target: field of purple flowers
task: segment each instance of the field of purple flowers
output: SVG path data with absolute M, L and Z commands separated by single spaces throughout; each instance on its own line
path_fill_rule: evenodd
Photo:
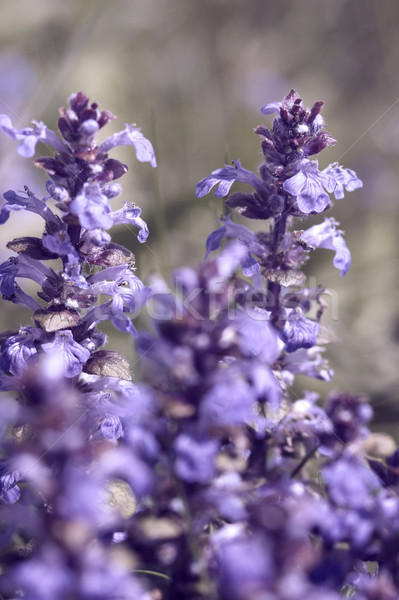
M 246 0 L 127 0 L 54 3 L 50 0 L 16 0 L 2 7 L 0 59 L 0 600 L 389 600 L 399 600 L 398 268 L 398 35 L 399 7 L 394 0 Z
M 32 212 L 43 220 L 42 236 L 22 235 L 6 243 L 14 254 L 0 265 L 2 299 L 27 308 L 32 314 L 26 325 L 0 333 L 1 445 L 0 482 L 1 516 L 1 599 L 57 600 L 160 599 L 212 600 L 397 599 L 399 594 L 399 453 L 391 437 L 369 433 L 373 411 L 364 396 L 334 391 L 325 400 L 307 389 L 298 394 L 293 387 L 297 375 L 330 382 L 333 374 L 324 353 L 322 323 L 328 289 L 309 286 L 303 267 L 317 249 L 329 250 L 342 277 L 350 269 L 351 255 L 336 219 L 323 215 L 347 194 L 363 186 L 355 172 L 334 162 L 321 169 L 315 156 L 337 142 L 324 128 L 321 100 L 308 109 L 293 89 L 283 99 L 262 106 L 265 121 L 254 130 L 261 142 L 263 160 L 256 175 L 237 159 L 198 181 L 196 197 L 206 196 L 213 188 L 229 209 L 206 241 L 206 258 L 195 268 L 183 265 L 173 271 L 171 288 L 159 275 L 148 288 L 136 274 L 134 252 L 113 241 L 108 230 L 119 224 L 135 227 L 138 243 L 146 243 L 149 232 L 138 205 L 127 202 L 113 211 L 112 204 L 123 191 L 118 181 L 128 167 L 108 154 L 117 146 L 133 146 L 138 161 L 157 165 L 152 144 L 134 124 L 98 142 L 97 133 L 116 117 L 80 92 L 71 96 L 67 107 L 59 109 L 58 134 L 37 120 L 32 127 L 16 128 L 8 115 L 0 115 L 0 130 L 18 143 L 18 155 L 32 159 L 39 143 L 50 153 L 33 160 L 47 174 L 46 193 L 6 191 L 0 215 L 4 229 L 14 213 Z M 109 347 L 100 326 L 105 320 L 136 343 L 143 367 L 143 380 L 136 382 L 128 359 Z M 152 325 L 138 331 L 133 323 L 146 306 Z M 257 222 L 257 233 L 234 220 L 235 213 Z M 26 279 L 37 285 L 34 295 L 23 289 Z M 316 214 L 318 222 L 308 228 L 306 218 Z M 246 191 L 229 191 L 237 181 Z

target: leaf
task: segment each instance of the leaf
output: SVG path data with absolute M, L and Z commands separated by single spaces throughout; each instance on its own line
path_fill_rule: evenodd
M 124 247 L 114 243 L 110 243 L 106 248 L 100 249 L 93 248 L 91 252 L 87 253 L 81 252 L 85 257 L 86 261 L 91 264 L 99 265 L 109 267 L 130 263 L 134 263 L 135 257 L 131 251 Z
M 78 324 L 80 317 L 79 312 L 61 307 L 52 307 L 48 309 L 39 309 L 34 313 L 33 317 L 37 325 L 47 332 L 53 332 L 64 329 L 70 329 Z
M 266 269 L 263 273 L 266 278 L 270 281 L 274 283 L 278 283 L 284 287 L 297 286 L 301 286 L 304 282 L 306 278 L 305 274 L 303 272 L 292 270 L 270 269 Z
M 41 260 L 58 258 L 58 255 L 51 252 L 46 249 L 43 245 L 41 239 L 34 237 L 25 236 L 25 237 L 16 238 L 7 243 L 7 248 L 15 252 L 20 253 L 25 253 L 30 257 L 36 259 Z
M 109 351 L 101 350 L 94 353 L 86 363 L 83 370 L 87 373 L 104 377 L 114 377 L 125 380 L 132 381 L 133 378 L 130 372 L 130 365 L 126 358 L 114 351 Z

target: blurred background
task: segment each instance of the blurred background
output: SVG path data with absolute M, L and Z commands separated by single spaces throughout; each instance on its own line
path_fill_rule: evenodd
M 129 172 L 123 179 L 124 199 L 140 205 L 151 232 L 148 243 L 140 247 L 132 229 L 116 231 L 117 241 L 131 248 L 137 257 L 137 274 L 146 281 L 156 272 L 166 274 L 176 265 L 197 263 L 203 256 L 206 237 L 216 226 L 224 204 L 212 195 L 197 201 L 193 190 L 197 181 L 233 159 L 241 158 L 244 166 L 255 171 L 261 159 L 258 139 L 252 129 L 261 122 L 272 122 L 258 110 L 267 102 L 279 100 L 294 86 L 308 104 L 324 99 L 326 127 L 339 142 L 320 156 L 320 167 L 336 161 L 357 171 L 365 186 L 337 203 L 332 214 L 340 222 L 352 254 L 352 268 L 342 281 L 332 262 L 332 254 L 324 250 L 314 254 L 308 268 L 316 283 L 332 289 L 332 299 L 323 321 L 327 329 L 331 326 L 338 343 L 329 345 L 328 354 L 336 375 L 332 385 L 304 382 L 307 387 L 324 392 L 332 387 L 370 394 L 378 422 L 387 427 L 399 419 L 399 235 L 399 3 L 395 0 L 167 0 L 73 0 L 67 2 L 16 0 L 1 3 L 0 40 L 0 112 L 9 114 L 15 126 L 24 127 L 34 118 L 56 128 L 58 106 L 63 106 L 72 92 L 81 91 L 119 117 L 104 130 L 103 137 L 123 128 L 124 122 L 136 122 L 155 147 L 159 167 L 155 170 L 136 161 L 132 148 L 117 149 L 113 155 L 129 165 Z M 0 193 L 27 185 L 38 195 L 44 195 L 44 175 L 15 153 L 15 142 L 0 136 Z M 40 234 L 42 224 L 34 216 L 17 213 L 0 232 L 0 260 L 8 257 L 6 242 L 17 235 Z M 2 303 L 0 321 L 1 330 L 27 323 L 28 312 Z

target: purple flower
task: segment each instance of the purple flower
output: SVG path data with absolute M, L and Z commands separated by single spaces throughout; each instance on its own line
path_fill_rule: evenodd
M 20 496 L 21 492 L 19 488 L 16 484 L 21 478 L 18 471 L 12 471 L 11 473 L 0 476 L 0 500 L 7 504 L 13 504 L 18 501 Z
M 117 416 L 110 415 L 105 417 L 100 426 L 101 432 L 106 439 L 110 440 L 119 439 L 123 434 L 123 429 L 122 424 L 120 420 Z
M 111 559 L 109 553 L 99 545 L 97 548 L 90 549 L 83 557 L 81 574 L 79 580 L 79 587 L 74 596 L 79 599 L 86 600 L 147 600 L 148 594 L 129 571 L 128 567 Z
M 235 181 L 249 184 L 262 195 L 268 195 L 268 189 L 262 180 L 252 172 L 240 166 L 242 161 L 238 160 L 233 162 L 233 166 L 225 165 L 225 167 L 212 172 L 211 175 L 201 180 L 196 187 L 196 197 L 202 197 L 208 194 L 215 185 L 217 186 L 214 196 L 221 197 L 227 196 L 231 187 Z
M 85 183 L 81 191 L 73 200 L 69 206 L 71 213 L 78 216 L 80 224 L 86 229 L 92 229 L 101 228 L 108 229 L 112 226 L 113 222 L 110 215 L 111 211 L 107 196 L 103 194 L 99 183 Z
M 327 131 L 323 130 L 324 120 L 320 114 L 324 103 L 320 101 L 316 102 L 311 109 L 302 106 L 302 99 L 294 89 L 280 102 L 274 102 L 264 105 L 261 110 L 264 114 L 278 113 L 278 117 L 273 122 L 273 135 L 263 126 L 259 126 L 255 131 L 265 139 L 262 147 L 267 158 L 271 146 L 279 149 L 281 153 L 286 153 L 286 148 L 295 149 L 300 148 L 302 157 L 319 153 L 325 148 L 337 142 Z
M 317 161 L 312 161 L 304 160 L 299 171 L 294 175 L 286 180 L 283 185 L 283 189 L 296 198 L 297 204 L 300 211 L 305 214 L 313 212 L 319 213 L 324 211 L 328 206 L 330 199 L 324 188 L 330 191 L 332 186 L 331 179 L 326 173 L 319 171 Z
M 304 159 L 301 163 L 300 170 L 294 175 L 286 180 L 283 185 L 283 189 L 292 195 L 296 197 L 298 207 L 302 213 L 307 214 L 314 212 L 319 213 L 324 211 L 328 206 L 330 199 L 326 191 L 330 193 L 334 192 L 335 198 L 340 199 L 344 197 L 344 186 L 347 191 L 352 191 L 362 186 L 362 182 L 358 178 L 354 171 L 345 169 L 336 163 L 330 165 L 321 172 L 318 168 L 318 161 L 309 161 Z
M 113 315 L 117 315 L 126 309 L 130 312 L 138 312 L 149 297 L 150 291 L 133 272 L 130 266 L 123 265 L 121 266 L 107 268 L 89 277 L 88 280 L 91 289 L 94 294 L 105 294 L 112 298 L 110 306 Z
M 205 259 L 213 251 L 217 250 L 224 238 L 233 238 L 248 248 L 248 252 L 243 255 L 241 259 L 241 264 L 244 276 L 251 277 L 260 271 L 260 264 L 253 258 L 252 253 L 264 253 L 263 247 L 257 240 L 257 235 L 244 226 L 233 222 L 228 216 L 222 222 L 223 226 L 216 230 L 209 235 L 206 242 L 206 252 Z
M 5 297 L 13 295 L 14 282 L 15 278 L 26 278 L 34 281 L 43 287 L 47 280 L 54 282 L 57 280 L 57 276 L 53 270 L 46 266 L 40 261 L 30 257 L 22 252 L 18 257 L 11 257 L 6 261 L 0 265 L 1 292 Z
M 29 327 L 25 328 L 21 328 L 18 334 L 9 336 L 3 344 L 1 348 L 0 366 L 3 371 L 12 373 L 14 375 L 19 375 L 23 373 L 31 362 L 33 357 L 37 356 L 37 342 L 41 340 L 45 335 L 43 331 L 36 328 Z
M 140 129 L 133 125 L 125 124 L 125 130 L 114 134 L 105 140 L 99 147 L 100 151 L 106 153 L 111 149 L 117 146 L 126 145 L 132 145 L 135 149 L 137 159 L 142 162 L 149 162 L 153 168 L 157 165 L 154 151 L 151 142 L 141 133 Z
M 82 370 L 83 364 L 90 358 L 90 351 L 85 348 L 74 340 L 71 331 L 67 330 L 62 330 L 55 333 L 54 341 L 42 344 L 42 349 L 46 352 L 61 355 L 64 367 L 65 376 L 69 378 L 78 375 Z
M 220 597 L 224 600 L 239 600 L 264 597 L 266 599 L 268 595 L 266 590 L 272 585 L 275 574 L 273 555 L 273 551 L 266 539 L 259 535 L 255 535 L 251 537 L 239 537 L 222 543 L 220 549 L 220 566 L 219 581 Z
M 324 349 L 318 346 L 314 346 L 309 349 L 302 348 L 285 356 L 283 365 L 285 372 L 290 374 L 288 381 L 292 384 L 293 377 L 291 376 L 297 374 L 304 375 L 325 381 L 331 381 L 334 374 L 333 370 L 329 366 L 327 360 L 323 358 L 322 353 Z
M 323 223 L 316 225 L 305 231 L 302 237 L 306 242 L 308 244 L 314 248 L 323 248 L 335 251 L 335 256 L 333 262 L 334 266 L 341 270 L 341 276 L 345 275 L 349 268 L 351 263 L 351 255 L 349 250 L 347 247 L 341 231 L 337 229 L 338 223 L 332 218 L 326 218 Z
M 64 597 L 71 590 L 73 581 L 71 572 L 65 561 L 62 553 L 56 545 L 45 544 L 35 556 L 22 562 L 19 562 L 12 573 L 12 580 L 13 578 L 18 589 L 22 589 L 25 596 L 31 600 L 53 600 Z
M 276 331 L 270 323 L 270 312 L 261 309 L 244 307 L 237 315 L 233 321 L 234 326 L 237 330 L 239 341 L 239 345 L 244 355 L 252 357 L 258 357 L 260 361 L 269 365 L 274 363 L 280 353 L 278 338 Z
M 185 481 L 192 483 L 195 482 L 204 484 L 210 482 L 216 473 L 215 462 L 215 458 L 218 451 L 219 445 L 217 441 L 212 439 L 204 440 L 200 439 L 198 440 L 186 434 L 180 434 L 177 438 L 174 444 L 174 449 L 176 453 L 175 470 L 177 475 Z
M 45 203 L 45 201 L 37 198 L 30 192 L 27 192 L 27 197 L 20 196 L 10 189 L 3 196 L 6 202 L 2 207 L 0 213 L 0 224 L 4 224 L 8 219 L 11 211 L 27 210 L 40 215 L 46 222 L 61 226 L 60 220 L 50 209 Z
M 33 121 L 34 127 L 26 127 L 19 130 L 13 127 L 11 120 L 7 115 L 3 114 L 0 117 L 0 129 L 9 137 L 15 140 L 21 141 L 21 143 L 17 150 L 18 154 L 27 158 L 34 156 L 36 145 L 39 141 L 43 143 L 51 146 L 56 150 L 60 152 L 65 152 L 65 146 L 58 136 L 53 131 L 48 129 L 45 123 Z
M 117 478 L 127 482 L 131 487 L 135 495 L 140 498 L 149 493 L 153 485 L 154 475 L 149 465 L 135 454 L 128 446 L 116 445 L 113 448 L 102 454 L 97 464 L 98 465 L 97 472 L 106 481 L 110 479 Z
M 244 424 L 251 420 L 254 416 L 253 407 L 256 402 L 256 394 L 254 390 L 243 378 L 239 370 L 232 367 L 227 367 L 218 372 L 214 380 L 213 384 L 203 397 L 200 408 L 201 419 L 204 424 L 210 425 L 219 425 L 226 426 Z
M 275 113 L 279 114 L 280 112 L 281 102 L 275 101 L 277 102 L 274 102 L 268 103 L 263 106 L 262 105 L 261 112 L 264 114 L 271 114 Z
M 302 316 L 302 311 L 298 308 L 291 310 L 281 332 L 281 339 L 286 343 L 285 350 L 288 352 L 293 352 L 300 348 L 310 348 L 315 345 L 319 329 L 318 323 Z
M 126 314 L 120 313 L 115 314 L 115 313 L 109 302 L 104 304 L 97 306 L 90 311 L 82 318 L 81 323 L 88 329 L 92 324 L 96 324 L 103 321 L 109 320 L 115 328 L 124 333 L 129 333 L 132 337 L 136 338 L 138 334 L 130 319 Z
M 358 509 L 366 508 L 372 501 L 372 496 L 373 492 L 377 491 L 381 486 L 376 476 L 367 465 L 355 456 L 344 457 L 344 456 L 322 468 L 322 477 L 327 487 L 328 494 L 332 501 L 338 506 Z
M 344 187 L 349 192 L 350 192 L 363 187 L 363 184 L 354 171 L 350 169 L 346 169 L 337 163 L 332 163 L 322 172 L 332 179 L 333 183 L 333 191 L 336 199 L 342 199 L 344 196 Z
M 141 243 L 145 242 L 148 236 L 149 232 L 148 227 L 145 221 L 140 217 L 141 213 L 141 209 L 132 203 L 128 204 L 126 202 L 124 207 L 118 210 L 111 213 L 111 217 L 113 225 L 124 224 L 130 224 L 135 226 L 139 228 L 138 240 Z
M 373 411 L 371 407 L 363 396 L 354 396 L 347 394 L 341 394 L 337 392 L 332 392 L 327 399 L 325 410 L 333 425 L 335 437 L 346 444 L 362 438 L 369 433 L 365 426 L 371 419 L 373 415 Z
M 57 231 L 51 234 L 44 234 L 42 240 L 43 246 L 48 250 L 58 256 L 67 256 L 69 261 L 73 263 L 79 261 L 79 255 L 71 241 L 69 236 L 65 228 Z
M 265 401 L 273 412 L 279 408 L 282 395 L 281 384 L 274 375 L 271 369 L 264 364 L 259 359 L 255 362 L 253 361 L 249 364 L 244 366 L 243 369 L 251 381 L 252 387 L 256 396 L 259 401 Z

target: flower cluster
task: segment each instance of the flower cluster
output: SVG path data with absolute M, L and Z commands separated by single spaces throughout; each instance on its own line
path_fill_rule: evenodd
M 63 141 L 41 123 L 16 131 L 7 117 L 0 117 L 1 130 L 20 142 L 19 153 L 31 157 L 38 140 L 52 147 L 56 155 L 37 159 L 34 164 L 48 172 L 47 195 L 42 201 L 28 190 L 24 196 L 7 191 L 0 215 L 3 224 L 12 211 L 25 209 L 39 214 L 46 223 L 42 238 L 20 237 L 7 244 L 18 255 L 0 266 L 2 297 L 25 306 L 33 311 L 33 324 L 2 334 L 0 362 L 0 466 L 2 598 L 38 600 L 152 599 L 177 600 L 338 600 L 347 596 L 357 600 L 396 600 L 399 596 L 399 453 L 390 437 L 369 433 L 372 410 L 363 396 L 332 392 L 322 407 L 316 394 L 307 391 L 297 398 L 291 388 L 297 374 L 329 381 L 331 376 L 320 333 L 325 289 L 307 287 L 302 267 L 317 247 L 334 251 L 334 265 L 344 276 L 350 265 L 350 254 L 338 224 L 331 216 L 307 229 L 294 229 L 299 219 L 327 211 L 338 198 L 362 185 L 355 173 L 335 163 L 322 170 L 309 158 L 336 142 L 323 128 L 322 101 L 307 109 L 294 90 L 283 101 L 263 106 L 263 114 L 278 113 L 271 128 L 257 126 L 264 157 L 257 176 L 235 161 L 198 182 L 197 197 L 205 196 L 213 187 L 234 213 L 266 223 L 258 234 L 227 215 L 206 242 L 206 257 L 197 268 L 182 266 L 173 273 L 173 292 L 161 279 L 153 279 L 151 293 L 134 273 L 132 252 L 113 243 L 107 229 L 120 222 L 136 225 L 142 243 L 149 232 L 134 204 L 113 211 L 108 202 L 121 192 L 115 181 L 127 168 L 106 154 L 116 145 L 133 144 L 138 159 L 156 165 L 151 143 L 132 125 L 98 145 L 94 134 L 113 117 L 79 94 L 72 96 L 69 110 L 62 109 L 59 127 Z M 134 385 L 126 358 L 103 347 L 107 339 L 97 326 L 104 319 L 136 338 L 145 383 Z M 131 320 L 148 300 L 154 317 L 150 330 L 137 333 Z M 21 278 L 33 280 L 40 288 L 36 299 L 18 285 Z M 251 185 L 253 193 L 229 192 L 234 181 Z M 47 205 L 53 199 L 57 212 Z
M 18 153 L 26 157 L 32 157 L 39 141 L 54 154 L 36 159 L 33 164 L 47 172 L 46 196 L 42 199 L 26 188 L 24 194 L 6 191 L 0 213 L 0 223 L 5 223 L 13 211 L 28 210 L 43 218 L 44 228 L 41 238 L 25 236 L 11 240 L 6 246 L 17 254 L 0 265 L 0 287 L 3 299 L 28 307 L 33 312 L 31 324 L 1 334 L 0 374 L 1 406 L 0 432 L 1 436 L 0 497 L 3 505 L 1 537 L 3 581 L 0 593 L 6 598 L 16 595 L 39 600 L 61 598 L 140 598 L 144 592 L 130 570 L 112 559 L 108 537 L 134 512 L 136 501 L 151 487 L 151 467 L 138 448 L 140 435 L 144 435 L 152 404 L 151 395 L 133 383 L 128 361 L 120 354 L 103 348 L 107 340 L 99 328 L 102 321 L 108 320 L 120 331 L 137 336 L 131 318 L 137 316 L 148 297 L 149 291 L 135 273 L 134 256 L 130 250 L 112 242 L 108 230 L 115 224 L 126 223 L 138 228 L 138 241 L 145 242 L 149 231 L 137 206 L 129 203 L 114 211 L 109 203 L 121 193 L 121 185 L 115 181 L 127 171 L 127 166 L 107 154 L 117 145 L 133 145 L 138 159 L 157 166 L 152 145 L 136 127 L 129 125 L 100 144 L 96 142 L 96 133 L 114 117 L 107 111 L 102 111 L 81 92 L 70 97 L 69 107 L 61 109 L 58 125 L 62 138 L 41 123 L 19 130 L 13 127 L 7 115 L 0 116 L 0 127 L 5 134 L 20 142 Z M 39 288 L 35 298 L 20 286 L 20 279 L 31 280 Z M 117 440 L 131 436 L 131 441 L 118 447 Z

